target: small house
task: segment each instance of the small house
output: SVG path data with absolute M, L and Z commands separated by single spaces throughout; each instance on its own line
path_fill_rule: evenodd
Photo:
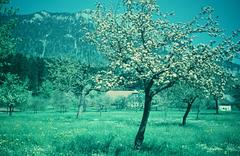
M 137 101 L 139 92 L 135 90 L 133 91 L 112 91 L 114 90 L 106 92 L 106 95 L 112 99 L 114 101 L 121 99 L 122 99 L 122 101 L 123 105 L 124 105 L 129 108 L 134 108 L 139 107 L 139 103 Z M 119 107 L 118 105 L 117 108 Z
M 107 95 L 112 98 L 115 99 L 119 97 L 127 97 L 134 94 L 138 94 L 138 91 L 115 91 L 111 90 L 111 91 L 106 92 L 106 96 Z
M 219 111 L 224 111 L 229 112 L 233 109 L 231 109 L 231 105 L 220 105 L 219 107 Z

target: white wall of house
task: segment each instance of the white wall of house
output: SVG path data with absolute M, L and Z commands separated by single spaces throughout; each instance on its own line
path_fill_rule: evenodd
M 228 106 L 224 105 L 220 105 L 219 108 L 220 111 L 229 111 L 227 112 L 231 111 L 231 106 L 229 104 Z

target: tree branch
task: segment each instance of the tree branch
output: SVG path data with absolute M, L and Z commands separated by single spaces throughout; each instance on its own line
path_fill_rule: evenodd
M 171 82 L 170 82 L 159 88 L 155 89 L 152 93 L 153 96 L 157 94 L 163 90 L 164 90 L 171 87 L 175 84 L 176 80 Z

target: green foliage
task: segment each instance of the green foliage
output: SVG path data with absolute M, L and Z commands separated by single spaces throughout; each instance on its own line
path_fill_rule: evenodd
M 48 80 L 47 80 L 43 81 L 43 82 L 40 88 L 40 93 L 43 97 L 47 99 L 47 98 L 51 98 L 51 94 L 54 90 L 54 87 L 52 82 Z
M 127 108 L 128 103 L 131 101 L 130 98 L 122 97 L 116 97 L 118 98 L 114 99 L 114 101 L 113 105 L 115 105 L 116 109 L 122 110 Z
M 13 8 L 9 8 L 4 5 L 9 3 L 9 0 L 1 0 L 0 3 L 0 19 L 1 17 L 0 24 L 0 58 L 5 57 L 14 52 L 15 52 L 16 41 L 15 40 L 12 36 L 12 30 L 16 23 L 16 21 L 14 20 L 5 20 L 6 15 L 7 16 L 10 16 L 15 14 L 15 10 Z M 0 65 L 2 65 L 1 63 Z
M 238 74 L 237 76 L 236 74 L 235 81 L 230 82 L 229 86 L 230 85 L 230 87 L 228 89 L 228 90 L 230 94 L 234 99 L 234 100 L 233 104 L 234 102 L 240 111 L 240 74 Z
M 40 91 L 40 87 L 42 82 L 43 82 L 45 77 L 46 77 L 46 65 L 43 58 L 38 57 L 29 57 L 27 62 L 26 63 L 28 67 L 28 70 L 27 75 L 30 81 L 30 83 L 29 88 L 33 91 L 33 95 L 38 95 Z
M 92 82 L 92 81 L 91 77 L 94 72 L 94 69 L 90 67 L 91 66 L 85 64 L 81 64 L 78 60 L 70 58 L 58 58 L 47 62 L 48 64 L 49 79 L 52 81 L 55 87 L 56 88 L 62 91 L 67 92 L 71 91 L 77 95 L 81 95 L 85 88 L 87 91 L 90 85 L 91 88 Z
M 11 53 L 15 52 L 15 41 L 12 37 L 11 35 L 11 31 L 14 25 L 14 22 L 10 22 L 6 24 L 0 26 L 0 57 L 5 57 Z
M 50 99 L 49 100 L 51 101 L 49 101 L 51 105 L 55 108 L 55 110 L 63 113 L 67 111 L 74 106 L 78 105 L 77 104 L 77 99 L 75 95 L 73 93 L 69 92 L 65 92 L 58 90 L 53 90 L 50 95 L 51 95 Z
M 40 96 L 31 96 L 29 99 L 27 108 L 31 110 L 35 113 L 39 112 L 37 111 L 41 111 L 45 110 L 45 109 L 48 105 L 47 101 L 48 102 L 44 97 Z
M 24 54 L 17 53 L 15 54 L 10 54 L 4 58 L 2 58 L 1 57 L 0 62 L 2 62 L 2 68 L 1 66 L 0 71 L 3 75 L 4 74 L 10 73 L 18 75 L 21 81 L 22 80 L 23 81 L 28 80 L 28 84 L 29 90 L 31 90 L 34 96 L 39 94 L 42 83 L 44 81 L 44 77 L 46 77 L 46 69 L 45 64 L 43 59 L 38 57 L 29 57 L 22 55 Z
M 204 93 L 203 91 L 199 89 L 192 86 L 190 85 L 192 84 L 179 83 L 170 89 L 171 95 L 170 93 L 171 99 L 171 104 L 177 106 L 175 107 L 180 107 L 184 106 L 185 107 L 187 103 L 189 103 L 190 100 L 191 102 L 191 98 L 196 97 L 201 98 L 205 98 Z
M 113 100 L 107 96 L 105 92 L 99 92 L 94 90 L 93 91 L 92 90 L 88 96 L 87 95 L 87 99 L 86 99 L 88 104 L 94 107 L 98 110 L 100 111 L 105 110 L 106 110 L 111 107 L 112 103 L 113 105 Z
M 239 40 L 239 30 L 229 37 L 225 37 L 218 25 L 218 21 L 214 14 L 214 10 L 211 6 L 203 7 L 200 13 L 192 21 L 185 23 L 178 23 L 170 22 L 167 17 L 173 14 L 161 13 L 156 1 L 123 1 L 122 7 L 125 12 L 117 14 L 110 10 L 106 12 L 100 4 L 97 6 L 97 10 L 93 13 L 93 19 L 95 26 L 95 31 L 88 36 L 96 45 L 101 52 L 109 59 L 108 70 L 98 74 L 96 78 L 101 87 L 108 88 L 125 85 L 130 87 L 134 84 L 139 84 L 139 88 L 144 89 L 149 85 L 150 94 L 154 95 L 163 90 L 172 86 L 175 82 L 183 80 L 200 88 L 206 92 L 216 91 L 218 95 L 222 93 L 222 87 L 226 82 L 225 78 L 220 76 L 228 72 L 222 68 L 223 63 L 231 58 L 240 48 L 237 40 Z M 203 33 L 207 34 L 211 39 L 216 40 L 217 36 L 222 37 L 222 42 L 217 42 L 214 46 L 212 42 L 200 43 L 193 42 Z M 217 83 L 219 84 L 219 90 L 216 89 L 214 75 L 219 75 L 220 79 Z
M 1 15 L 0 16 L 9 16 L 17 14 L 16 13 L 16 11 L 19 11 L 16 9 L 11 8 L 13 7 L 9 8 L 9 6 L 6 6 L 6 4 L 9 4 L 10 0 L 0 0 L 0 11 Z
M 0 87 L 0 98 L 1 104 L 2 104 L 6 107 L 8 107 L 10 105 L 15 106 L 13 107 L 23 105 L 27 103 L 30 93 L 27 89 L 27 85 L 26 81 L 25 83 L 19 80 L 19 77 L 16 75 L 8 73 L 8 74 L 5 75 L 5 79 Z

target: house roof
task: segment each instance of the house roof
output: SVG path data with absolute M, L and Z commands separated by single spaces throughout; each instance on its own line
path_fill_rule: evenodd
M 139 92 L 135 90 L 136 91 L 110 91 L 106 92 L 106 96 L 107 95 L 113 98 L 122 97 L 128 97 L 130 95 L 134 94 L 138 94 Z

